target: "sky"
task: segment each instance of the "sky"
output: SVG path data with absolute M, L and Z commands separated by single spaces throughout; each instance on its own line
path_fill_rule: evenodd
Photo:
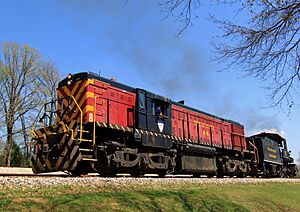
M 233 18 L 233 20 L 243 22 L 245 18 L 237 15 L 235 9 L 227 6 L 204 5 L 197 10 L 198 17 L 182 35 L 176 36 L 181 27 L 181 22 L 176 22 L 174 17 L 164 19 L 165 15 L 157 0 L 126 0 L 113 0 L 109 1 L 99 0 L 30 0 L 26 1 L 18 0 L 2 1 L 0 16 L 0 42 L 15 42 L 21 44 L 26 44 L 39 50 L 45 58 L 50 58 L 59 69 L 62 77 L 66 77 L 68 73 L 73 73 L 85 71 L 98 73 L 107 78 L 115 78 L 120 82 L 133 87 L 143 88 L 167 97 L 175 101 L 184 99 L 186 104 L 209 113 L 239 122 L 245 126 L 246 134 L 250 135 L 263 131 L 280 132 L 288 141 L 288 146 L 294 158 L 298 158 L 298 152 L 300 152 L 299 132 L 300 109 L 294 109 L 289 116 L 273 108 L 266 108 L 268 91 L 262 88 L 264 84 L 252 78 L 246 78 L 240 70 L 222 71 L 224 64 L 216 62 L 212 42 L 216 41 L 221 33 L 220 29 L 208 19 L 210 13 L 214 14 L 219 18 Z

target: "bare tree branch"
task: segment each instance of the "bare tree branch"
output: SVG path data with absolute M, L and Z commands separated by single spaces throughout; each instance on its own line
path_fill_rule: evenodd
M 253 77 L 263 81 L 266 85 L 265 87 L 269 92 L 269 107 L 282 107 L 286 105 L 289 111 L 294 104 L 293 99 L 294 92 L 299 90 L 299 84 L 300 80 L 299 73 L 299 66 L 300 61 L 299 57 L 300 35 L 300 0 L 284 0 L 280 1 L 274 0 L 222 0 L 210 1 L 216 5 L 221 4 L 234 5 L 241 14 L 244 10 L 250 15 L 247 24 L 243 25 L 235 24 L 236 20 L 232 21 L 228 20 L 219 20 L 211 15 L 210 19 L 223 30 L 223 36 L 219 38 L 214 44 L 217 54 L 217 60 L 226 63 L 228 70 L 238 70 L 243 72 L 245 76 Z M 165 14 L 163 20 L 168 18 L 173 17 L 182 24 L 179 35 L 186 30 L 197 16 L 197 9 L 207 2 L 199 0 L 161 0 L 159 4 Z
M 213 18 L 212 20 L 224 30 L 224 42 L 217 41 L 215 45 L 218 55 L 219 53 L 218 61 L 224 61 L 228 64 L 227 69 L 237 69 L 243 71 L 248 76 L 254 77 L 264 81 L 268 84 L 265 88 L 269 90 L 270 94 L 269 96 L 271 101 L 269 107 L 282 107 L 282 104 L 286 104 L 289 109 L 294 105 L 292 98 L 292 91 L 299 86 L 299 70 L 300 62 L 299 58 L 300 30 L 300 0 L 288 1 L 253 1 L 246 3 L 248 8 L 252 11 L 252 17 L 247 27 L 238 25 L 226 20 L 218 20 Z

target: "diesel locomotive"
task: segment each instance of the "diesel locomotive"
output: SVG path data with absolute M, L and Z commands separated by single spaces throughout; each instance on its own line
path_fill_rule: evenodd
M 38 114 L 32 126 L 32 155 L 31 160 L 34 173 L 40 173 L 58 171 L 66 171 L 75 175 L 80 175 L 92 172 L 97 172 L 102 176 L 114 176 L 118 173 L 128 173 L 135 177 L 150 173 L 157 174 L 162 177 L 168 174 L 192 174 L 195 178 L 204 175 L 211 177 L 234 176 L 238 177 L 253 176 L 276 177 L 294 177 L 297 171 L 296 166 L 287 149 L 286 140 L 276 133 L 262 133 L 246 138 L 243 125 L 237 122 L 223 118 L 186 106 L 183 101 L 177 102 L 143 89 L 135 88 L 104 78 L 92 73 L 70 74 L 58 84 L 57 93 L 57 98 L 45 104 Z

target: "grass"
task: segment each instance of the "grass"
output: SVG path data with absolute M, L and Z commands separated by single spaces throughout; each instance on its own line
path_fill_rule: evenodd
M 37 188 L 7 189 L 0 190 L 0 210 L 7 211 L 7 210 L 56 211 L 300 211 L 300 183 L 260 183 L 258 184 L 240 184 L 219 186 L 215 185 L 185 184 L 181 184 L 171 185 L 167 184 L 138 186 L 134 187 L 126 186 L 120 189 L 118 186 L 112 185 L 108 187 L 57 186 Z

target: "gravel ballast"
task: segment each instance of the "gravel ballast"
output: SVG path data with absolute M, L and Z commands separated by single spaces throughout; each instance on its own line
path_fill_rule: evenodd
M 65 185 L 78 185 L 94 187 L 113 185 L 116 186 L 121 185 L 128 186 L 133 185 L 131 186 L 158 184 L 211 184 L 215 185 L 236 184 L 249 184 L 268 183 L 272 182 L 283 183 L 300 183 L 300 179 L 272 178 L 274 179 L 248 178 L 225 178 L 221 179 L 217 178 L 141 178 L 121 177 L 113 178 L 91 177 L 23 177 L 19 176 L 15 177 L 3 176 L 0 179 L 0 188 L 3 187 L 43 187 Z
M 147 185 L 160 185 L 168 184 L 172 185 L 187 184 L 201 184 L 206 185 L 210 184 L 215 185 L 238 184 L 253 184 L 274 182 L 283 183 L 300 183 L 300 179 L 280 178 L 272 178 L 268 179 L 258 178 L 196 178 L 176 176 L 170 176 L 166 178 L 149 177 L 139 178 L 126 177 L 106 178 L 100 177 L 96 175 L 95 176 L 81 177 L 74 177 L 44 176 L 37 176 L 33 175 L 31 176 L 0 176 L 0 188 L 10 187 L 14 188 L 23 187 L 31 187 L 35 188 L 38 187 L 61 186 L 65 185 L 70 186 L 74 185 L 94 187 L 110 186 L 122 186 L 120 187 Z M 12 168 L 0 167 L 0 174 L 32 174 L 31 168 Z M 60 175 L 64 172 L 56 172 L 51 174 L 56 174 Z

